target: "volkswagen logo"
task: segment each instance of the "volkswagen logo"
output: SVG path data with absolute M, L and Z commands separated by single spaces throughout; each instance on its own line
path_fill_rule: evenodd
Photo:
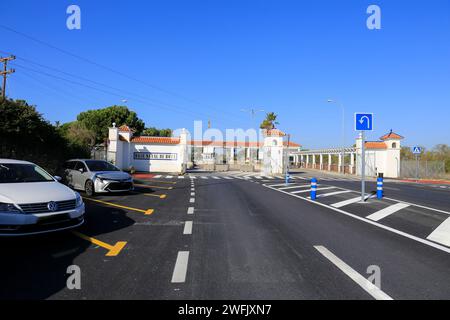
M 58 205 L 57 203 L 52 201 L 53 202 L 49 202 L 47 206 L 48 209 L 52 212 L 56 212 L 58 209 Z

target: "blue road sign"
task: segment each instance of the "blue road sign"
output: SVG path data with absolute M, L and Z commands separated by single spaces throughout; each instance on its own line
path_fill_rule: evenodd
M 371 113 L 356 113 L 355 116 L 355 130 L 358 131 L 373 131 L 373 114 Z
M 422 152 L 422 148 L 417 146 L 416 146 L 412 148 L 412 153 L 418 155 L 416 154 L 421 154 Z

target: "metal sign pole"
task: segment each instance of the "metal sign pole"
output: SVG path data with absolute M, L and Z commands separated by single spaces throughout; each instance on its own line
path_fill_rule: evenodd
M 365 131 L 361 131 L 362 137 L 362 145 L 361 164 L 361 198 L 362 196 L 361 201 L 364 202 L 365 202 Z
M 416 154 L 416 180 L 419 180 L 419 156 L 420 155 Z

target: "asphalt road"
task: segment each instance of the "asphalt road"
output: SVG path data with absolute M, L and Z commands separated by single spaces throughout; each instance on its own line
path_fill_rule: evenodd
M 331 204 L 357 196 L 349 191 L 359 189 L 358 181 L 322 181 L 320 188 L 328 188 L 321 193 L 342 192 L 319 200 L 320 205 L 307 200 L 308 193 L 292 193 L 307 190 L 309 173 L 303 173 L 285 191 L 281 180 L 268 180 L 196 173 L 194 179 L 163 176 L 140 182 L 148 187 L 139 186 L 136 193 L 130 195 L 98 196 L 93 200 L 86 199 L 87 209 L 86 224 L 79 230 L 80 234 L 64 233 L 21 239 L 0 239 L 2 251 L 0 299 L 13 299 L 243 299 L 450 299 L 450 247 L 429 241 L 425 237 L 448 218 L 445 213 L 432 210 L 450 211 L 450 191 L 395 183 L 386 183 L 386 200 L 371 199 L 364 205 L 353 203 L 336 211 L 331 208 Z M 365 217 L 398 203 L 404 200 L 424 207 L 409 206 L 373 224 Z M 72 265 L 80 266 L 82 290 L 69 290 L 66 285 L 68 277 L 67 268 Z M 370 285 L 367 278 L 377 269 L 380 288 Z M 115 256 L 107 256 L 120 242 L 127 242 Z

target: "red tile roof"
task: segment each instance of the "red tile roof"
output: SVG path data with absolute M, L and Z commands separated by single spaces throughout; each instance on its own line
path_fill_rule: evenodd
M 132 143 L 139 143 L 164 144 L 175 145 L 180 143 L 180 138 L 164 137 L 154 137 L 142 136 L 140 137 L 133 137 L 131 140 Z
M 204 146 L 223 147 L 225 143 L 226 148 L 227 147 L 259 147 L 260 143 L 256 142 L 252 142 L 234 141 L 226 141 L 228 142 L 220 141 L 196 141 L 194 140 L 189 142 L 191 145 L 196 146 Z
M 187 143 L 189 143 L 194 146 L 202 146 L 223 147 L 225 143 L 225 147 L 229 147 L 229 148 L 233 147 L 238 148 L 238 147 L 253 148 L 258 148 L 263 147 L 264 143 L 262 142 L 254 142 L 234 141 L 236 142 L 230 141 L 226 142 L 220 141 L 190 141 Z M 302 145 L 292 142 L 288 145 L 292 148 L 297 148 L 301 146 Z M 284 146 L 287 146 L 287 142 L 284 142 Z
M 267 136 L 275 136 L 282 137 L 286 136 L 286 134 L 280 130 L 278 129 L 274 129 L 270 130 L 264 130 L 264 135 Z
M 391 131 L 391 132 L 381 137 L 380 139 L 384 141 L 384 140 L 393 139 L 401 140 L 405 138 L 404 137 Z
M 122 132 L 132 132 L 132 130 L 126 125 L 121 125 L 123 126 L 119 127 L 119 131 Z
M 387 146 L 385 142 L 366 142 L 365 146 L 367 150 L 368 149 L 387 149 Z

